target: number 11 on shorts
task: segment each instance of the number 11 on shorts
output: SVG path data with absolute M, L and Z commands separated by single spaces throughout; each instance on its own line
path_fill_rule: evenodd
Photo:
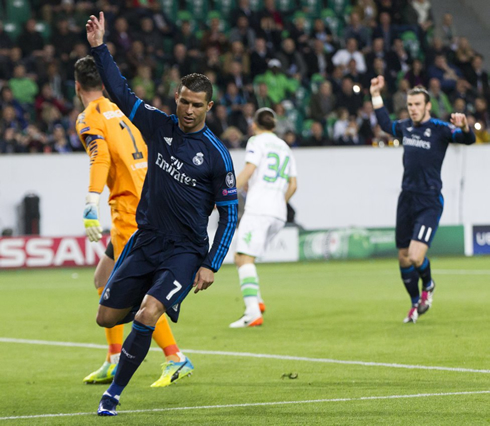
M 167 300 L 170 300 L 173 295 L 179 291 L 182 287 L 182 285 L 176 280 L 175 279 L 173 283 L 176 287 L 176 288 L 170 291 L 168 295 L 166 297 Z

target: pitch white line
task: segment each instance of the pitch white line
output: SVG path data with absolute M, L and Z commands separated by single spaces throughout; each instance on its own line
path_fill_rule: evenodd
M 283 360 L 313 362 L 337 364 L 395 368 L 446 371 L 469 373 L 474 373 L 489 374 L 490 370 L 449 367 L 399 364 L 395 363 L 384 363 L 370 362 L 351 360 L 340 360 L 324 358 L 312 358 L 282 355 L 262 354 L 243 352 L 213 351 L 186 349 L 182 349 L 182 352 L 206 355 L 242 357 Z M 73 347 L 100 349 L 107 349 L 106 345 L 91 344 L 83 343 L 65 342 L 34 340 L 7 338 L 0 338 L 0 343 L 7 343 L 30 344 L 54 346 Z M 151 348 L 152 351 L 162 351 L 158 348 Z
M 236 404 L 220 405 L 185 407 L 163 408 L 136 410 L 122 410 L 118 412 L 121 414 L 144 413 L 150 413 L 174 411 L 181 411 L 207 409 L 223 409 L 232 408 L 255 407 L 270 406 L 291 405 L 321 403 L 380 400 L 416 398 L 451 396 L 486 394 L 490 394 L 490 390 L 482 391 L 471 391 L 444 393 L 431 393 L 419 394 L 399 395 L 375 396 L 352 398 L 344 398 L 324 399 L 297 401 L 286 401 Z M 82 416 L 89 415 L 95 416 L 95 412 L 84 412 L 82 413 L 68 413 L 50 414 L 23 416 L 0 417 L 0 420 L 13 420 L 43 418 L 64 417 Z

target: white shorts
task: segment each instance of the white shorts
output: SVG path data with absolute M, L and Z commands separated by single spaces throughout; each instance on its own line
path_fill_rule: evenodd
M 236 252 L 254 257 L 259 257 L 263 255 L 267 246 L 272 239 L 285 225 L 284 221 L 274 217 L 249 214 L 245 213 L 241 219 L 237 233 L 237 241 Z

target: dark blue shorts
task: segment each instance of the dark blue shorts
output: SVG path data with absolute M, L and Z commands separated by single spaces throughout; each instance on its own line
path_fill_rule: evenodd
M 164 305 L 167 314 L 173 322 L 177 322 L 181 303 L 192 288 L 195 276 L 207 254 L 208 248 L 207 244 L 199 246 L 186 239 L 158 236 L 154 233 L 144 230 L 138 230 L 129 240 L 117 262 L 100 299 L 100 304 L 107 307 L 119 309 L 132 308 L 131 312 L 137 312 L 145 295 L 148 294 L 154 297 Z
M 419 241 L 430 247 L 432 241 L 437 229 L 443 210 L 444 200 L 441 194 L 421 194 L 403 190 L 398 200 L 396 227 L 396 242 L 397 248 L 408 248 L 411 240 Z

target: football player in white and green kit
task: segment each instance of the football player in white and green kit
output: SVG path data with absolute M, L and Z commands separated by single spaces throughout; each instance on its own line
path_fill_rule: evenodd
M 237 233 L 237 248 L 235 256 L 235 261 L 238 271 L 242 295 L 245 303 L 245 313 L 240 319 L 230 324 L 230 328 L 241 328 L 263 325 L 262 313 L 266 310 L 259 292 L 259 281 L 255 263 L 256 258 L 262 256 L 268 243 L 285 226 L 287 214 L 287 203 L 297 189 L 297 179 L 296 164 L 290 148 L 285 142 L 273 133 L 276 123 L 275 113 L 270 108 L 260 108 L 255 115 L 253 125 L 255 135 L 247 143 L 245 160 L 246 165 L 237 178 L 237 189 L 242 189 L 248 182 L 248 187 L 244 214 L 240 222 Z

